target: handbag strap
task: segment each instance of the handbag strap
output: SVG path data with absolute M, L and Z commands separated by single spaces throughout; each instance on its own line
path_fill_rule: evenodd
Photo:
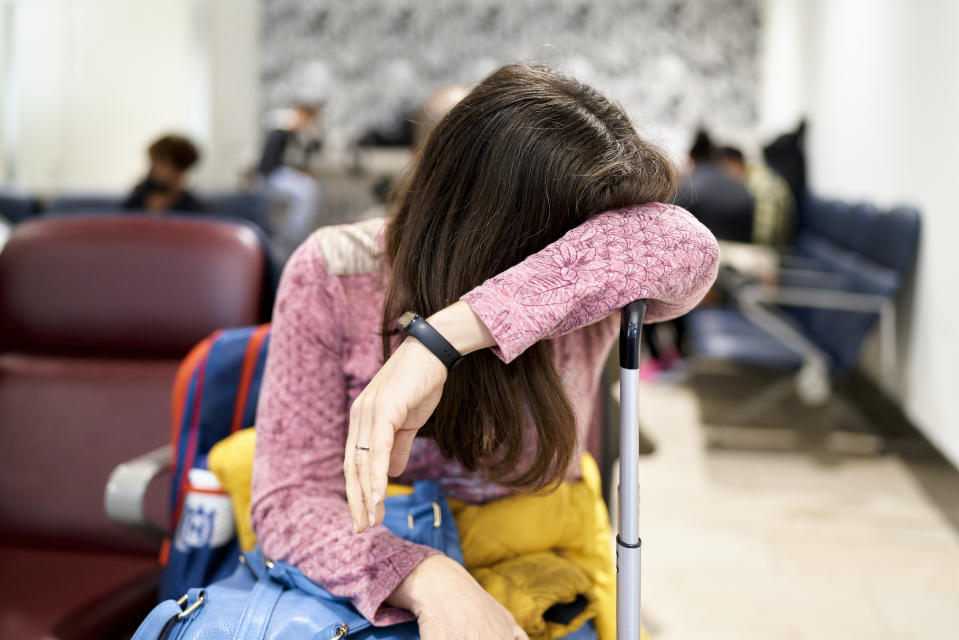
M 261 578 L 257 580 L 248 599 L 235 633 L 234 640 L 260 640 L 264 638 L 274 609 L 285 588 L 282 584 L 271 579 L 264 574 Z
M 152 609 L 151 611 L 137 629 L 131 640 L 159 640 L 164 633 L 169 623 L 177 617 L 183 611 L 180 605 L 174 600 L 165 600 Z
M 207 597 L 204 589 L 190 589 L 185 595 L 178 600 L 169 599 L 161 602 L 152 610 L 137 629 L 131 640 L 163 640 L 169 631 L 175 628 L 178 622 L 192 615 L 203 605 Z

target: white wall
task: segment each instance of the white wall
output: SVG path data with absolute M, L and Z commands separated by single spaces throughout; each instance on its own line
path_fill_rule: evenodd
M 118 191 L 127 189 L 145 169 L 145 148 L 155 136 L 170 131 L 185 132 L 200 144 L 204 157 L 195 178 L 204 186 L 228 186 L 236 183 L 242 157 L 257 139 L 257 34 L 258 6 L 256 0 L 6 0 L 4 14 L 12 41 L 7 49 L 14 56 L 2 66 L 16 75 L 13 88 L 6 82 L 3 138 L 16 140 L 12 166 L 17 186 L 47 195 L 70 189 Z
M 206 159 L 198 173 L 197 180 L 207 187 L 227 188 L 236 186 L 240 173 L 254 163 L 257 158 L 261 133 L 260 114 L 260 69 L 259 28 L 260 0 L 199 0 L 206 5 L 205 18 L 200 26 L 200 37 L 208 57 L 207 76 L 209 101 L 207 106 L 208 128 L 202 141 Z
M 912 203 L 922 211 L 922 236 L 911 304 L 902 310 L 900 378 L 888 389 L 901 400 L 909 417 L 959 467 L 959 397 L 956 393 L 959 361 L 959 298 L 955 294 L 959 265 L 959 202 L 956 173 L 959 163 L 959 9 L 959 3 L 948 0 L 769 0 L 765 1 L 760 108 L 761 129 L 768 132 L 793 125 L 801 114 L 807 114 L 810 125 L 808 145 L 811 187 L 820 194 L 881 204 Z M 879 378 L 874 353 L 867 353 L 863 366 Z

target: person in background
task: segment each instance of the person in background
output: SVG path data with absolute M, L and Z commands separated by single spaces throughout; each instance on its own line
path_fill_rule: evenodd
M 462 85 L 446 85 L 432 92 L 408 120 L 411 125 L 411 151 L 414 155 L 420 152 L 429 134 L 437 123 L 460 101 L 469 93 L 470 88 Z M 388 215 L 390 207 L 395 204 L 396 188 L 407 176 L 404 171 L 396 175 L 385 176 L 373 185 L 372 192 L 377 203 L 367 209 L 356 219 L 363 220 Z
M 731 177 L 742 182 L 755 201 L 752 239 L 753 243 L 781 249 L 787 246 L 791 239 L 795 209 L 795 201 L 789 186 L 785 180 L 762 162 L 746 162 L 742 151 L 734 147 L 725 146 L 720 149 L 721 160 L 724 168 Z
M 281 252 L 287 255 L 302 241 L 316 221 L 322 205 L 323 193 L 318 182 L 307 172 L 311 156 L 322 148 L 322 142 L 319 132 L 322 111 L 321 106 L 301 103 L 291 108 L 284 116 L 282 124 L 268 133 L 256 171 L 268 190 L 278 195 L 287 202 L 286 213 L 276 230 L 276 241 Z
M 470 88 L 463 85 L 447 85 L 436 90 L 428 96 L 420 108 L 414 123 L 413 135 L 414 149 L 418 150 L 422 148 L 428 135 L 439 121 L 470 92 Z
M 762 149 L 763 157 L 766 164 L 786 181 L 797 205 L 797 211 L 801 210 L 803 199 L 808 189 L 805 147 L 805 143 L 807 124 L 804 118 L 799 123 L 794 131 L 781 134 Z
M 169 211 L 203 212 L 208 208 L 186 188 L 188 172 L 200 159 L 199 151 L 192 141 L 183 136 L 167 134 L 154 141 L 148 148 L 149 172 L 133 189 L 122 205 L 123 210 L 158 212 Z
M 693 170 L 681 181 L 674 203 L 689 211 L 711 230 L 718 239 L 742 242 L 749 242 L 752 237 L 753 218 L 755 201 L 742 182 L 732 178 L 724 171 L 720 161 L 718 150 L 705 130 L 698 130 L 689 154 Z
M 719 151 L 706 130 L 700 129 L 696 133 L 689 152 L 690 171 L 681 179 L 674 202 L 694 215 L 719 239 L 749 242 L 752 232 L 752 219 L 755 202 L 742 183 L 727 175 L 720 164 Z M 686 326 L 684 317 L 679 317 L 650 328 L 642 333 L 643 342 L 650 356 L 642 361 L 639 372 L 640 379 L 646 381 L 658 378 L 661 373 L 675 369 L 681 372 L 685 345 Z

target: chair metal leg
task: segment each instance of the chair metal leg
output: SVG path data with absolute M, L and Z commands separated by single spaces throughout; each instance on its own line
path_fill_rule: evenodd
M 717 419 L 710 421 L 718 424 L 736 426 L 745 424 L 771 407 L 789 398 L 794 392 L 794 379 L 789 375 L 767 386 L 748 400 Z

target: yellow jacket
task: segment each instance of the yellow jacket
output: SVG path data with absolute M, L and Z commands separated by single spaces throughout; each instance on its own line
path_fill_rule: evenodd
M 517 495 L 480 506 L 450 499 L 450 506 L 458 527 L 466 567 L 481 585 L 513 614 L 532 640 L 559 638 L 580 627 L 586 620 L 593 619 L 600 640 L 615 640 L 615 572 L 608 515 L 601 496 L 599 471 L 594 460 L 587 453 L 582 460 L 583 481 L 564 483 L 550 493 Z M 213 447 L 208 457 L 208 464 L 232 499 L 237 520 L 237 533 L 242 549 L 252 549 L 256 540 L 249 521 L 250 489 L 255 438 L 253 428 L 236 432 Z M 408 487 L 391 484 L 388 496 L 410 491 Z M 570 607 L 553 609 L 548 622 L 543 615 L 550 607 L 574 602 Z
M 562 637 L 593 617 L 600 640 L 615 640 L 616 582 L 608 514 L 601 496 L 600 475 L 595 461 L 587 453 L 582 460 L 583 481 L 564 483 L 551 493 L 517 495 L 482 505 L 473 505 L 450 499 L 450 506 L 457 524 L 466 567 L 482 586 L 511 611 L 532 640 Z M 572 602 L 579 594 L 589 602 L 583 611 L 566 624 L 547 622 L 542 614 L 555 604 Z

